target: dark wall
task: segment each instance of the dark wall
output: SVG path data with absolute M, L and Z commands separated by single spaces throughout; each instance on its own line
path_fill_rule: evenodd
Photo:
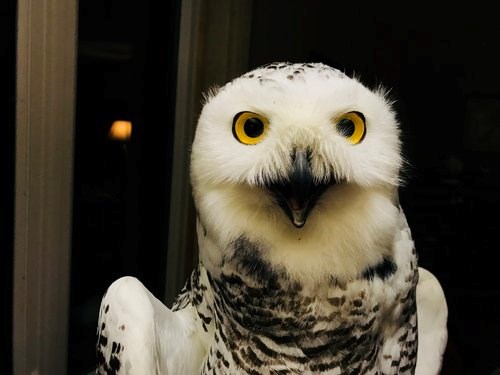
M 443 285 L 449 305 L 449 342 L 442 374 L 489 374 L 500 365 L 500 286 L 496 259 L 498 224 L 496 214 L 500 208 L 500 86 L 498 43 L 500 36 L 498 14 L 493 8 L 469 6 L 463 9 L 435 2 L 432 7 L 403 4 L 406 9 L 378 4 L 303 0 L 281 1 L 255 0 L 250 56 L 250 68 L 273 61 L 321 61 L 359 77 L 370 86 L 381 84 L 390 89 L 402 125 L 405 157 L 410 161 L 404 173 L 406 184 L 400 190 L 401 201 L 411 226 L 421 265 L 435 273 Z
M 69 370 L 71 374 L 87 374 L 95 365 L 95 337 L 100 299 L 108 286 L 121 276 L 137 276 L 158 299 L 164 296 L 170 188 L 170 173 L 175 102 L 179 1 L 154 2 L 150 1 L 87 0 L 79 2 L 74 188 L 69 355 Z M 107 138 L 113 120 L 127 120 L 132 122 L 132 137 L 127 141 L 118 141 Z
M 0 112 L 1 116 L 0 151 L 0 243 L 0 299 L 1 303 L 0 314 L 0 347 L 2 348 L 0 356 L 0 366 L 2 373 L 9 374 L 12 370 L 12 327 L 13 247 L 14 188 L 15 142 L 15 60 L 16 26 L 17 0 L 5 0 L 0 3 L 0 59 L 2 66 L 0 77 Z

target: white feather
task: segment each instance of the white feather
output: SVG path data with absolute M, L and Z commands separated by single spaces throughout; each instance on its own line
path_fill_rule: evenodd
M 446 347 L 448 334 L 447 331 L 447 324 L 448 310 L 444 292 L 437 278 L 429 271 L 419 266 L 419 281 L 417 287 L 417 307 L 418 329 L 418 347 L 416 375 L 438 375 L 441 369 L 443 357 Z
M 197 330 L 196 316 L 192 307 L 175 312 L 171 311 L 149 292 L 141 282 L 133 277 L 122 277 L 114 282 L 108 289 L 102 300 L 99 317 L 99 326 L 100 335 L 104 337 L 107 342 L 105 346 L 100 346 L 107 363 L 119 365 L 120 373 L 131 375 L 159 374 L 164 375 L 192 374 L 199 373 L 202 360 L 206 354 L 200 340 L 200 334 Z M 116 357 L 115 362 L 111 360 L 112 355 Z M 121 349 L 116 353 L 118 343 Z

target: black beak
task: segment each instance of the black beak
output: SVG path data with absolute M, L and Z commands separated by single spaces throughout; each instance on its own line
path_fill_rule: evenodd
M 269 185 L 270 190 L 274 193 L 281 207 L 289 217 L 295 227 L 299 228 L 303 227 L 311 210 L 319 197 L 332 182 L 315 184 L 309 163 L 310 153 L 304 150 L 296 150 L 293 156 L 293 165 L 292 170 L 287 181 L 283 182 L 273 183 Z

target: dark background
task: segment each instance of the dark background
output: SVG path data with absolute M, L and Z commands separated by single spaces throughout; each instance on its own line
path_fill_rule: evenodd
M 116 0 L 87 0 L 79 2 L 74 184 L 73 227 L 69 348 L 69 374 L 87 374 L 95 365 L 95 334 L 100 300 L 107 287 L 120 276 L 130 275 L 138 277 L 153 294 L 161 298 L 164 294 L 171 168 L 177 61 L 179 1 L 145 1 L 139 2 Z M 108 138 L 109 129 L 114 120 L 132 121 L 132 135 L 129 141 L 115 141 Z
M 449 339 L 442 374 L 489 375 L 500 366 L 500 286 L 497 275 L 495 236 L 498 228 L 500 144 L 500 57 L 497 52 L 500 38 L 500 23 L 496 12 L 478 3 L 463 9 L 438 4 L 402 9 L 376 5 L 343 4 L 328 1 L 284 0 L 254 0 L 248 69 L 273 61 L 322 62 L 358 76 L 371 87 L 381 84 L 390 89 L 401 124 L 408 167 L 405 171 L 406 184 L 400 190 L 401 202 L 407 214 L 422 265 L 437 275 L 443 286 L 449 306 Z M 79 5 L 73 235 L 69 348 L 69 374 L 87 374 L 94 365 L 95 326 L 100 298 L 108 284 L 124 274 L 136 275 L 157 296 L 163 296 L 164 287 L 172 153 L 172 141 L 180 0 L 162 2 L 146 1 L 86 0 Z M 0 141 L 0 162 L 2 177 L 0 200 L 0 253 L 1 347 L 0 366 L 8 374 L 11 368 L 12 247 L 13 239 L 15 114 L 15 0 L 3 0 L 0 4 L 0 56 L 4 72 L 0 86 L 2 122 Z M 110 141 L 107 136 L 111 122 L 117 119 L 127 119 L 133 122 L 132 139 L 127 142 Z

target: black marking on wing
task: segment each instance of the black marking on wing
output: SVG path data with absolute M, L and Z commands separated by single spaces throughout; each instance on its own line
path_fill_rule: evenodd
M 104 347 L 108 346 L 107 345 L 107 341 L 108 341 L 107 337 L 103 334 L 101 334 L 103 333 L 99 334 L 98 341 L 98 345 Z
M 96 348 L 96 353 L 97 365 L 96 374 L 117 375 L 121 367 L 121 362 L 120 358 L 123 351 L 124 350 L 124 346 L 114 341 L 112 343 L 112 348 L 110 357 L 108 362 L 106 359 L 102 348 L 106 345 L 100 345 L 99 342 Z M 101 342 L 101 338 L 104 337 L 101 333 L 98 341 Z M 107 337 L 106 340 L 107 343 Z
M 107 329 L 105 322 L 102 322 L 98 327 L 97 331 L 96 354 L 96 375 L 117 375 L 122 367 L 120 357 L 125 347 L 120 343 L 115 341 L 111 342 L 111 351 L 109 360 L 107 360 L 104 353 L 104 349 L 108 347 L 109 337 L 106 333 Z M 110 308 L 108 303 L 107 305 L 102 307 L 103 315 L 107 314 Z M 123 330 L 126 328 L 122 324 L 119 329 Z

